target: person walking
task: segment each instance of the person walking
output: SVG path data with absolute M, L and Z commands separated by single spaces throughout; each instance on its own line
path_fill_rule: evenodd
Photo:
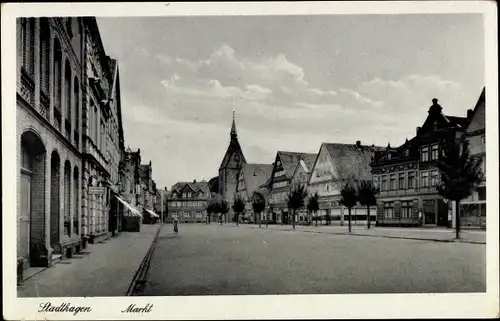
M 178 233 L 178 218 L 176 217 L 175 216 L 173 220 L 174 232 L 177 233 Z

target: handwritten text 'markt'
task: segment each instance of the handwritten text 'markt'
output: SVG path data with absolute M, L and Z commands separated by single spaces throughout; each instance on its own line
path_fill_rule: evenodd
M 146 304 L 146 306 L 142 307 L 136 307 L 136 304 L 130 304 L 126 309 L 121 311 L 123 313 L 148 313 L 152 311 L 153 304 Z

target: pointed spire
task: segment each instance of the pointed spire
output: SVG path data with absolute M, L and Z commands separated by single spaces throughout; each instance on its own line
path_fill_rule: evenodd
M 235 121 L 235 112 L 233 109 L 233 117 L 231 131 L 230 136 L 231 134 L 231 139 L 234 140 L 232 139 L 237 139 L 237 135 Z

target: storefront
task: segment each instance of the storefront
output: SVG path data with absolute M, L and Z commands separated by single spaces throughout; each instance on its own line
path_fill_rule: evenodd
M 115 196 L 118 201 L 122 204 L 123 204 L 126 210 L 123 211 L 123 221 L 122 225 L 123 227 L 123 231 L 130 231 L 128 232 L 140 231 L 140 225 L 142 221 L 142 215 L 138 210 L 128 203 L 117 196 Z

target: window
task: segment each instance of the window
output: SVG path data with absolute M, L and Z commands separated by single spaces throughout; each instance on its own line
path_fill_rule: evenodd
M 412 210 L 412 202 L 410 201 L 403 201 L 401 204 L 401 218 L 411 218 Z
M 420 161 L 422 162 L 426 162 L 428 161 L 428 157 L 429 149 L 428 147 L 423 147 L 421 150 Z
M 395 190 L 396 188 L 396 174 L 391 174 L 390 177 L 390 188 L 391 190 Z
M 393 203 L 391 202 L 388 202 L 384 203 L 384 218 L 393 218 Z
M 398 184 L 398 188 L 401 189 L 405 189 L 405 174 L 403 173 L 399 173 Z
M 387 155 L 387 159 L 390 160 L 391 160 L 391 155 L 390 151 Z
M 182 193 L 182 198 L 186 198 L 187 197 L 187 193 L 185 192 Z
M 407 149 L 405 150 L 404 151 L 404 156 L 407 157 L 409 156 L 409 150 Z
M 435 145 L 432 145 L 431 150 L 431 160 L 436 160 L 438 159 L 439 147 L 436 143 Z
M 374 186 L 377 188 L 380 188 L 380 176 L 374 176 L 373 179 Z
M 437 170 L 433 170 L 431 173 L 431 186 L 437 186 L 438 182 L 438 172 Z
M 414 176 L 415 175 L 413 171 L 412 172 L 408 172 L 408 188 L 415 188 L 414 181 L 415 183 Z
M 383 175 L 382 177 L 382 181 L 381 190 L 385 190 L 389 189 L 387 187 L 387 175 Z
M 423 187 L 427 187 L 428 185 L 428 177 L 429 173 L 427 171 L 425 172 L 421 172 L 420 186 Z

